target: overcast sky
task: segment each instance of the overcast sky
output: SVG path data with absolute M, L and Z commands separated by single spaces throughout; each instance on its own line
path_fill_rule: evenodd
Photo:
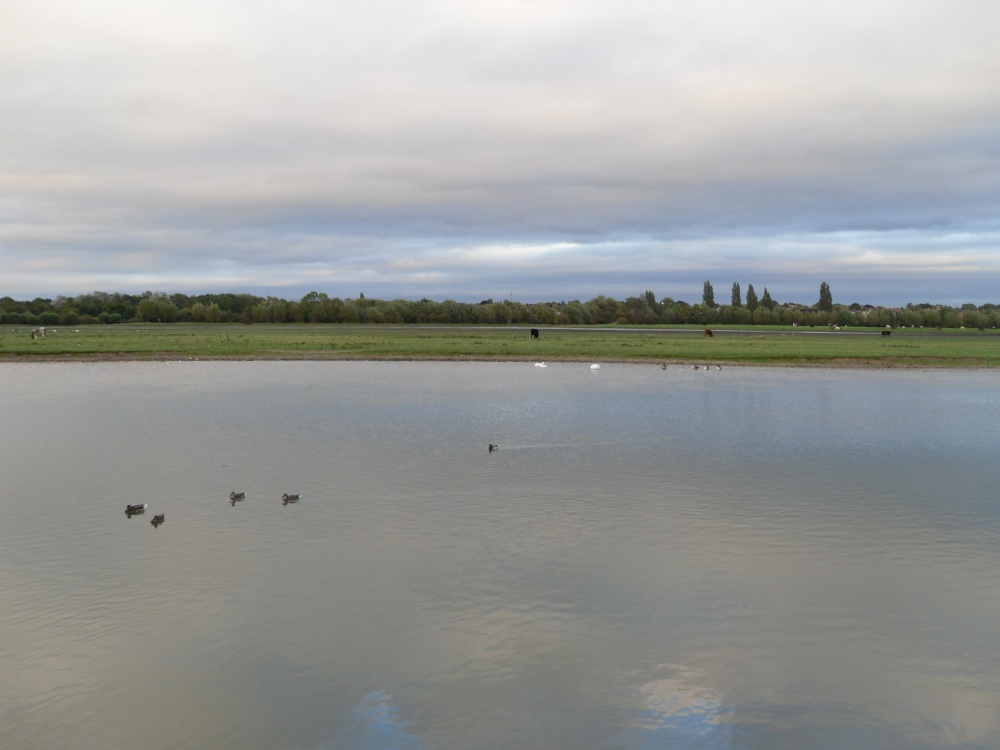
M 338 297 L 546 301 L 654 294 L 699 302 L 704 280 L 712 280 L 718 302 L 727 302 L 733 281 L 783 301 L 816 302 L 821 280 L 830 283 L 835 303 L 1000 302 L 1000 4 L 994 0 L 697 0 L 237 0 L 30 0 L 0 0 L 0 294 L 20 299 L 101 291 L 244 292 L 295 299 L 314 289 Z

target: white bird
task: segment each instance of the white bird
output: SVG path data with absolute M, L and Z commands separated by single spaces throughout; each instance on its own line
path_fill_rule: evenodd
M 537 362 L 533 365 L 536 367 L 539 367 L 544 368 L 548 366 L 543 362 Z
M 592 364 L 590 367 L 591 370 L 597 370 L 601 369 L 600 365 L 595 363 L 596 364 Z

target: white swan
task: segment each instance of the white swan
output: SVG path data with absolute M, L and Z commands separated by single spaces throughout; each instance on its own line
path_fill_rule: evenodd
M 543 368 L 547 367 L 546 363 L 544 362 L 537 362 L 533 364 L 535 367 L 539 367 Z
M 590 367 L 591 370 L 597 370 L 601 369 L 600 364 L 595 364 L 597 363 L 593 364 Z

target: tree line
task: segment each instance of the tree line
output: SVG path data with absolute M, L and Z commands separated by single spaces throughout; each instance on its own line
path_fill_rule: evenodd
M 821 283 L 817 302 L 809 304 L 775 302 L 766 287 L 759 297 L 751 283 L 743 295 L 740 284 L 734 281 L 729 304 L 717 304 L 712 283 L 706 280 L 700 304 L 658 297 L 651 291 L 621 300 L 600 296 L 587 301 L 525 303 L 508 300 L 468 303 L 451 300 L 382 300 L 365 298 L 343 299 L 312 291 L 298 300 L 232 293 L 195 295 L 171 294 L 148 291 L 140 295 L 98 292 L 54 299 L 15 300 L 10 297 L 0 298 L 0 323 L 49 326 L 130 322 L 282 323 L 543 325 L 656 324 L 711 324 L 899 327 L 992 328 L 1000 324 L 1000 308 L 993 304 L 954 307 L 925 303 L 894 307 L 834 303 L 828 283 Z

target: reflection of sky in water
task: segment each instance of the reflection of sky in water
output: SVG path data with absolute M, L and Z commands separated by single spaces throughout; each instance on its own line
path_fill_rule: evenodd
M 383 691 L 374 691 L 367 694 L 351 712 L 351 734 L 345 747 L 349 750 L 417 750 L 424 746 L 421 742 L 407 732 L 407 721 L 402 717 L 399 707 L 395 705 L 393 696 Z
M 680 667 L 670 667 L 665 669 L 671 675 L 642 684 L 638 689 L 637 701 L 641 705 L 631 727 L 609 742 L 611 747 L 646 748 L 721 748 L 730 746 L 729 730 L 721 716 L 724 711 L 723 698 L 717 691 L 701 684 L 698 676 L 691 671 Z
M 346 719 L 347 728 L 345 732 L 338 732 L 337 737 L 322 745 L 314 750 L 420 750 L 428 746 L 410 734 L 408 730 L 408 722 L 402 715 L 393 695 L 385 691 L 379 690 L 367 693 L 353 708 Z

